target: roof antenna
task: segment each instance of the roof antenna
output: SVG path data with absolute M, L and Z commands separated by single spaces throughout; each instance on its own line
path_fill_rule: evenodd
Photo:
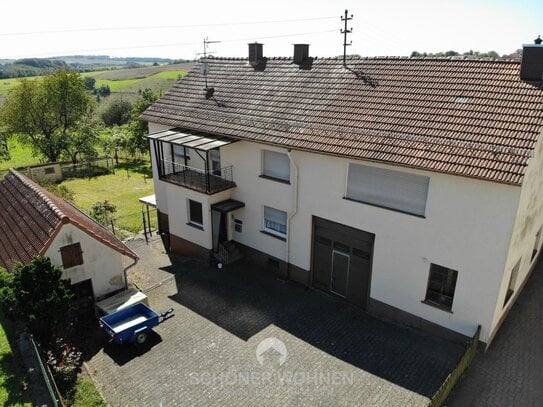
M 220 41 L 209 41 L 207 36 L 203 40 L 203 53 L 199 53 L 198 55 L 203 55 L 203 63 L 200 68 L 200 74 L 204 75 L 205 81 L 205 86 L 204 90 L 206 91 L 206 100 L 212 97 L 214 92 L 214 88 L 208 88 L 207 75 L 208 77 L 209 67 L 207 59 L 208 54 L 213 54 L 213 52 L 207 52 L 210 43 L 220 43 Z
M 348 15 L 348 10 L 345 10 L 345 15 L 341 17 L 341 21 L 344 21 L 344 29 L 340 29 L 340 33 L 344 35 L 344 41 L 343 45 L 344 49 L 343 56 L 343 64 L 345 67 L 346 63 L 346 54 L 347 46 L 351 46 L 352 45 L 352 41 L 351 40 L 348 44 L 347 41 L 347 34 L 353 33 L 352 32 L 352 26 L 349 30 L 347 27 L 348 20 L 349 21 L 353 19 L 353 15 L 351 14 L 349 18 Z

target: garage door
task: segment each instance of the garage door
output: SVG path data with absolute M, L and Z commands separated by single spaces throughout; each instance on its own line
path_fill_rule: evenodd
M 370 286 L 372 253 L 375 234 L 367 232 L 314 216 L 313 223 L 312 283 L 314 287 L 344 298 L 348 301 L 365 308 L 368 300 Z

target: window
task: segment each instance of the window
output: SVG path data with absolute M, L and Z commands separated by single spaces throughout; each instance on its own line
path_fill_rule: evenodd
M 507 291 L 504 302 L 504 308 L 512 296 L 515 290 L 516 282 L 521 261 L 521 259 L 518 260 L 518 261 L 512 269 L 510 277 Z
M 534 245 L 531 257 L 531 261 L 533 261 L 536 257 L 539 249 L 539 245 L 542 231 L 543 227 L 541 228 L 540 228 L 536 234 L 535 239 Z
M 348 170 L 348 180 L 347 185 L 346 198 L 419 216 L 424 216 L 426 205 L 429 182 L 429 177 L 385 169 L 350 163 Z
M 195 225 L 201 227 L 203 226 L 203 219 L 202 204 L 199 202 L 188 199 L 189 206 L 189 223 L 193 225 Z
M 290 182 L 290 162 L 289 158 L 287 154 L 267 150 L 263 150 L 263 161 L 262 176 L 281 181 Z
M 62 261 L 64 269 L 72 267 L 83 264 L 83 258 L 80 243 L 75 243 L 65 246 L 61 247 L 60 250 Z
M 172 145 L 173 154 L 174 162 L 181 163 L 183 164 L 185 161 L 185 159 L 190 159 L 190 155 L 189 151 L 186 147 L 178 145 Z
M 47 175 L 55 174 L 55 167 L 47 167 L 44 169 L 44 173 Z
M 264 231 L 271 234 L 282 238 L 286 238 L 287 228 L 286 224 L 287 222 L 287 213 L 283 211 L 272 208 L 265 206 L 264 209 L 264 214 L 263 225 Z
M 434 264 L 431 264 L 427 289 L 426 294 L 425 302 L 443 309 L 450 311 L 452 306 L 458 271 Z

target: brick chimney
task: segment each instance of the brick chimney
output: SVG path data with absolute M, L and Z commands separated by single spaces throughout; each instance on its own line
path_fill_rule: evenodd
M 249 50 L 249 63 L 254 67 L 258 65 L 262 61 L 263 57 L 263 44 L 255 42 L 254 43 L 250 43 L 248 44 Z
M 521 80 L 532 81 L 543 81 L 543 44 L 540 36 L 534 41 L 534 44 L 527 44 L 523 45 L 523 50 L 521 66 L 520 77 Z
M 293 62 L 296 64 L 300 65 L 304 64 L 309 57 L 309 44 L 294 44 L 294 51 Z

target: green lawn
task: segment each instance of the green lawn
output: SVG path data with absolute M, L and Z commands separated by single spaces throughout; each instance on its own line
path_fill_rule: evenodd
M 24 386 L 25 380 L 16 365 L 16 360 L 13 355 L 10 343 L 8 339 L 8 335 L 11 329 L 11 324 L 0 312 L 0 405 L 5 406 L 31 406 L 30 397 Z
M 137 232 L 143 230 L 142 212 L 142 205 L 139 201 L 140 198 L 154 193 L 153 181 L 150 174 L 150 163 L 146 162 L 121 164 L 116 170 L 116 174 L 110 174 L 88 178 L 68 179 L 61 182 L 75 193 L 75 205 L 88 213 L 95 202 L 107 200 L 114 204 L 117 208 L 116 219 L 116 225 L 131 232 Z
M 71 404 L 75 407 L 106 407 L 107 405 L 104 401 L 91 380 L 84 378 L 79 378 L 76 384 L 75 393 L 73 400 Z
M 32 156 L 32 151 L 30 147 L 20 144 L 15 138 L 11 138 L 8 142 L 8 147 L 10 152 L 11 158 L 9 161 L 0 161 L 0 174 L 1 174 L 11 168 L 27 167 L 32 165 L 39 164 L 39 159 Z

